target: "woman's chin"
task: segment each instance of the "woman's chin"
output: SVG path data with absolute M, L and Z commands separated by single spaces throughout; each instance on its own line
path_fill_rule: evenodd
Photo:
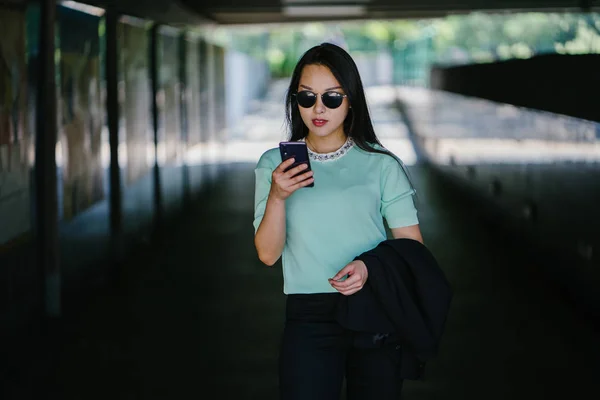
M 326 126 L 320 127 L 318 127 L 312 126 L 310 130 L 311 135 L 322 138 L 331 136 L 331 135 L 336 133 L 336 130 L 332 130 L 327 128 Z

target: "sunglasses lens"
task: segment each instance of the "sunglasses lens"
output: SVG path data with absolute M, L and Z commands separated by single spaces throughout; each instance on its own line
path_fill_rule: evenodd
M 343 96 L 337 93 L 325 93 L 322 98 L 323 104 L 328 108 L 333 109 L 337 108 L 342 104 L 343 100 Z
M 306 91 L 301 91 L 297 93 L 296 98 L 299 106 L 305 108 L 313 107 L 316 101 L 316 95 L 310 92 Z

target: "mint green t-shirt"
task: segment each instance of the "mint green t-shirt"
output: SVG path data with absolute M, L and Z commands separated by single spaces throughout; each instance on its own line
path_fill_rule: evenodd
M 311 159 L 311 166 L 314 173 L 314 187 L 300 188 L 286 200 L 286 238 L 282 258 L 285 294 L 337 292 L 327 281 L 357 256 L 387 239 L 383 218 L 391 229 L 419 224 L 412 196 L 414 192 L 404 171 L 396 159 L 388 155 L 366 152 L 354 145 L 342 156 L 333 160 L 319 161 Z M 254 227 L 257 231 L 264 214 L 272 178 L 272 171 L 282 162 L 278 147 L 267 151 L 262 155 L 255 169 L 256 176 Z

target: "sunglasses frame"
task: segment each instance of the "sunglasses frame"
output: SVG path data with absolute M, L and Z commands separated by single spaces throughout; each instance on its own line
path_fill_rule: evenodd
M 302 90 L 297 92 L 292 95 L 296 98 L 296 101 L 300 107 L 305 108 L 309 108 L 313 107 L 316 103 L 317 96 L 321 96 L 321 101 L 326 108 L 331 109 L 336 109 L 340 107 L 343 103 L 343 98 L 347 98 L 349 96 L 345 94 L 342 94 L 333 90 L 328 91 L 321 93 L 314 92 L 309 90 Z M 297 96 L 299 93 L 303 93 L 304 92 L 311 93 L 313 94 L 315 99 L 313 104 L 307 107 L 302 106 L 298 101 Z M 338 106 L 336 107 L 329 107 L 325 104 L 324 97 L 324 96 L 329 93 L 334 93 L 338 95 L 338 96 L 342 98 L 342 100 Z

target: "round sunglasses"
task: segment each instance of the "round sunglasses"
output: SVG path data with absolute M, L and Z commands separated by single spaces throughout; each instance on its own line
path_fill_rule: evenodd
M 343 99 L 348 96 L 337 92 L 331 91 L 320 94 L 323 103 L 327 108 L 331 109 L 335 109 L 341 106 Z M 305 108 L 309 108 L 314 106 L 316 102 L 317 98 L 317 93 L 312 92 L 307 90 L 303 90 L 296 93 L 293 95 L 295 96 L 299 106 Z

